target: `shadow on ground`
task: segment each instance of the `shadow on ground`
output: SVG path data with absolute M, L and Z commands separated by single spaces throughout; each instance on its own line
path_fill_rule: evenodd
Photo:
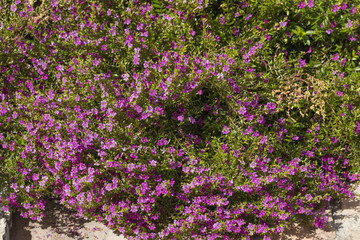
M 32 231 L 34 228 L 49 229 L 55 233 L 53 234 L 59 234 L 67 237 L 72 239 L 81 240 L 85 239 L 81 235 L 78 230 L 84 228 L 84 224 L 91 221 L 89 221 L 75 217 L 75 212 L 69 210 L 59 204 L 57 200 L 51 199 L 46 202 L 45 209 L 45 215 L 46 215 L 40 223 L 30 221 L 30 220 L 22 217 L 19 212 L 13 213 L 12 218 L 12 227 L 10 231 L 11 240 L 34 240 L 32 237 Z M 51 239 L 51 235 L 49 232 L 49 239 Z

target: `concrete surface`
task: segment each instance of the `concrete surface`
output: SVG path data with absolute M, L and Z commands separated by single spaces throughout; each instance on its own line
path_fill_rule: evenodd
M 76 218 L 72 212 L 61 206 L 54 201 L 49 201 L 46 206 L 46 216 L 41 223 L 22 218 L 19 213 L 14 213 L 12 217 L 13 225 L 10 232 L 10 240 L 126 240 L 123 236 L 115 233 L 111 230 L 107 228 L 104 224 L 92 221 L 88 221 Z

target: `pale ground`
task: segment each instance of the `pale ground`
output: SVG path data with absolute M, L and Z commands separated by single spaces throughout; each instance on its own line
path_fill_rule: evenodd
M 53 202 L 49 202 L 46 207 L 46 216 L 41 223 L 34 222 L 23 218 L 18 214 L 13 214 L 12 219 L 12 228 L 10 234 L 12 240 L 127 240 L 122 236 L 116 234 L 101 223 L 87 221 L 79 219 L 75 219 L 71 213 L 71 212 Z
M 355 199 L 351 199 L 347 200 L 343 199 L 329 209 L 326 214 L 329 218 L 328 222 L 323 229 L 316 229 L 312 226 L 306 225 L 298 226 L 300 225 L 295 224 L 290 228 L 285 230 L 281 235 L 273 236 L 272 240 L 360 240 L 360 197 L 355 197 Z M 355 191 L 356 194 L 360 194 L 360 186 Z
M 71 213 L 53 202 L 49 202 L 46 208 L 47 215 L 41 224 L 24 219 L 18 215 L 13 215 L 11 234 L 11 240 L 88 240 L 126 240 L 123 236 L 115 234 L 104 225 L 99 223 L 76 219 L 73 218 Z M 329 217 L 329 221 L 323 230 L 317 229 L 308 224 L 297 225 L 285 230 L 284 233 L 272 237 L 272 240 L 360 240 L 360 197 L 353 200 L 342 200 L 331 209 L 327 211 L 327 216 Z M 360 193 L 360 188 L 355 192 Z

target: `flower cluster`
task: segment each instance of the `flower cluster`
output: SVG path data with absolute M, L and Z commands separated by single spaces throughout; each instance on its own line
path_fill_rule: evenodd
M 353 183 L 360 181 L 355 157 L 359 147 L 360 125 L 358 121 L 360 101 L 359 96 L 357 39 L 352 30 L 358 26 L 359 13 L 356 7 L 331 1 L 324 6 L 314 1 L 298 1 L 294 4 L 285 0 L 276 5 L 267 2 L 179 1 L 145 1 L 133 0 L 120 4 L 111 1 L 51 0 L 37 4 L 32 1 L 0 1 L 0 78 L 0 175 L 8 179 L 7 190 L 0 202 L 5 209 L 18 209 L 22 216 L 40 221 L 44 215 L 45 200 L 50 197 L 58 198 L 61 204 L 76 211 L 79 217 L 100 221 L 126 235 L 127 239 L 240 239 L 249 239 L 254 236 L 270 239 L 273 234 L 280 233 L 298 216 L 306 216 L 317 227 L 323 227 L 328 218 L 321 216 L 333 197 L 353 197 Z

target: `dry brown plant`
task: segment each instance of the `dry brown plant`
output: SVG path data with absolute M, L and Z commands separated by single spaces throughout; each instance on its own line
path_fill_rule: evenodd
M 329 83 L 323 80 L 314 77 L 308 74 L 303 74 L 299 76 L 294 76 L 283 79 L 283 84 L 279 85 L 279 89 L 271 91 L 273 97 L 278 97 L 277 106 L 287 105 L 287 116 L 295 122 L 297 121 L 291 116 L 290 111 L 293 109 L 297 109 L 302 117 L 305 117 L 305 113 L 303 107 L 306 109 L 310 108 L 310 110 L 314 111 L 317 115 L 321 116 L 324 123 L 326 116 L 326 110 L 325 108 L 327 103 L 326 100 L 328 96 L 327 88 L 328 89 Z M 280 107 L 277 111 L 281 111 Z

